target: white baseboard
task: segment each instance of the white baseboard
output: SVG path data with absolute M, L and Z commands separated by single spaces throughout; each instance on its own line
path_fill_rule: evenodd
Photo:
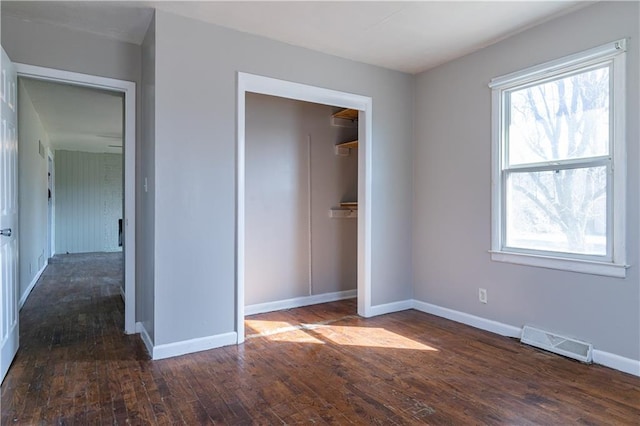
M 413 308 L 413 300 L 409 299 L 409 300 L 398 301 L 380 305 L 371 306 L 365 313 L 365 317 L 371 317 L 396 312 L 407 310 Z
M 37 282 L 46 268 L 48 264 L 48 260 L 45 260 L 43 267 L 38 271 L 31 282 L 26 290 L 21 297 L 18 303 L 19 309 L 22 309 L 23 306 L 31 292 L 37 283 Z
M 522 328 L 498 322 L 462 312 L 415 300 L 413 300 L 413 308 L 420 311 L 431 314 L 487 331 L 504 336 L 517 338 L 521 337 Z
M 522 332 L 521 328 L 447 308 L 415 300 L 410 299 L 371 307 L 368 317 L 412 309 L 427 313 L 507 337 L 520 338 Z M 237 333 L 233 332 L 218 335 L 161 345 L 154 347 L 150 337 L 142 323 L 138 322 L 136 326 L 136 332 L 140 333 L 145 346 L 154 360 L 167 358 L 224 346 L 232 345 L 237 343 Z M 315 304 L 355 297 L 355 290 L 286 300 L 284 301 L 246 306 L 247 315 Z M 640 377 L 640 360 L 635 360 L 600 350 L 593 349 L 593 362 L 607 367 Z M 261 312 L 260 309 L 268 309 Z M 329 297 L 329 301 L 324 299 Z
M 233 345 L 237 344 L 237 333 L 235 332 L 226 333 L 183 341 L 153 346 L 152 359 L 156 360 L 168 358 L 192 353 L 207 350 L 225 346 Z
M 142 322 L 136 322 L 136 332 L 140 334 L 142 340 L 145 345 L 150 356 L 153 358 L 153 343 L 147 331 Z
M 594 363 L 640 377 L 640 360 L 635 360 L 600 350 L 594 349 L 592 354 Z
M 517 338 L 521 338 L 522 329 L 518 327 L 483 318 L 472 315 L 462 312 L 415 300 L 413 300 L 413 308 L 420 311 L 455 321 L 477 328 L 497 334 L 509 337 Z M 640 377 L 640 360 L 635 360 L 600 350 L 593 349 L 593 362 L 607 367 Z
M 136 322 L 136 332 L 140 334 L 142 340 L 146 347 L 148 352 L 153 360 L 163 359 L 187 354 L 235 344 L 237 343 L 237 333 L 233 332 L 227 333 L 184 341 L 154 346 L 153 342 L 144 326 L 141 322 Z
M 253 315 L 257 314 L 295 308 L 317 304 L 331 302 L 346 299 L 355 298 L 357 295 L 357 289 L 337 292 L 320 294 L 295 298 L 272 302 L 269 302 L 245 306 L 245 316 Z

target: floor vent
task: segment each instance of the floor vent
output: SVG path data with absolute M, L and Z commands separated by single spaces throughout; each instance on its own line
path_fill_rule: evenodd
M 592 361 L 592 352 L 593 348 L 592 344 L 583 342 L 570 338 L 558 335 L 528 326 L 524 326 L 522 335 L 521 342 L 527 344 L 552 352 L 584 362 L 589 363 Z

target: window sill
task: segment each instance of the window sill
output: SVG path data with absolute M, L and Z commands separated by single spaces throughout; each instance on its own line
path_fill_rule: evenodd
M 525 253 L 519 253 L 500 251 L 489 251 L 491 255 L 491 260 L 494 261 L 552 269 L 619 278 L 625 278 L 628 265 L 618 264 L 603 262 L 537 255 Z

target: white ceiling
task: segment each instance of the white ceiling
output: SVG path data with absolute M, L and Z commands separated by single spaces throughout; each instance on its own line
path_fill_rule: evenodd
M 43 81 L 27 79 L 21 79 L 48 136 L 54 150 L 62 149 L 76 151 L 108 153 L 122 153 L 123 107 L 123 94 L 81 87 Z
M 389 1 L 376 2 L 362 1 L 294 1 L 280 2 L 262 1 L 196 2 L 174 1 L 4 1 L 0 2 L 2 15 L 35 22 L 48 23 L 136 44 L 141 44 L 155 8 L 207 22 L 353 60 L 409 73 L 417 73 L 477 50 L 530 27 L 588 4 L 584 1 L 415 1 L 411 2 Z M 83 88 L 44 82 L 25 80 L 25 84 L 54 148 L 100 152 L 122 152 L 108 145 L 122 145 L 122 98 L 114 94 Z
M 410 73 L 417 73 L 479 49 L 539 23 L 589 3 L 582 1 L 416 1 L 411 2 L 389 1 L 384 2 L 350 1 L 335 2 L 321 1 L 276 2 L 264 1 L 197 2 L 153 1 L 106 2 L 99 1 L 77 2 L 20 2 L 2 1 L 2 13 L 37 22 L 45 22 L 90 32 L 125 41 L 140 44 L 155 8 L 280 41 L 361 62 Z

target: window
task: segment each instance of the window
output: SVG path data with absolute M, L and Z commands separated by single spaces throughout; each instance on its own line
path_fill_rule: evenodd
M 625 39 L 574 55 L 494 79 L 489 83 L 492 90 L 493 173 L 492 186 L 492 254 L 492 260 L 611 276 L 624 277 L 626 273 L 625 256 L 625 185 L 626 165 L 624 128 L 625 110 Z

